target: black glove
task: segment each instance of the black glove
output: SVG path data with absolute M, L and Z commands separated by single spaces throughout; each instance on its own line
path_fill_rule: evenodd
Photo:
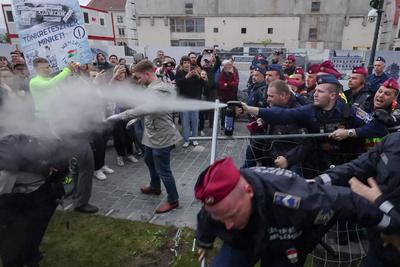
M 393 125 L 396 123 L 396 119 L 391 113 L 386 110 L 382 109 L 378 109 L 374 111 L 373 117 L 381 121 L 387 125 Z

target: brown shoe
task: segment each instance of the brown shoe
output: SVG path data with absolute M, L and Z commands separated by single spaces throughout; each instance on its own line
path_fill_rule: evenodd
M 156 209 L 155 213 L 165 213 L 170 211 L 174 209 L 179 207 L 179 202 L 177 201 L 173 203 L 171 203 L 167 201 L 168 202 L 166 202 L 162 204 Z
M 144 194 L 145 194 L 152 195 L 150 194 L 156 195 L 160 195 L 161 193 L 161 189 L 156 189 L 151 187 L 151 186 L 148 186 L 140 188 L 141 192 Z

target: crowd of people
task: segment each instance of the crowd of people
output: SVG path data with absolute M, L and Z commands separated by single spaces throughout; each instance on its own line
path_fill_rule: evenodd
M 227 102 L 242 100 L 235 114 L 249 121 L 247 127 L 251 135 L 285 135 L 276 139 L 250 138 L 240 173 L 229 158 L 216 162 L 201 174 L 194 195 L 205 204 L 199 215 L 197 238 L 199 246 L 206 249 L 211 247 L 216 235 L 225 242 L 214 266 L 250 266 L 260 259 L 266 259 L 278 266 L 293 263 L 302 266 L 308 253 L 312 250 L 326 231 L 331 219 L 355 221 L 369 227 L 379 225 L 381 230 L 372 232 L 370 253 L 365 266 L 395 266 L 392 256 L 400 257 L 392 248 L 383 248 L 380 231 L 391 233 L 398 231 L 398 222 L 391 207 L 398 207 L 399 170 L 393 168 L 385 169 L 399 153 L 398 143 L 383 148 L 382 141 L 388 135 L 397 142 L 398 135 L 389 134 L 398 128 L 400 117 L 397 101 L 400 89 L 397 81 L 384 73 L 385 58 L 376 57 L 373 74 L 369 75 L 363 66 L 354 67 L 348 81 L 348 91 L 339 81 L 342 75 L 329 60 L 303 68 L 296 66 L 296 57 L 290 54 L 282 61 L 277 53 L 268 58 L 263 55 L 256 55 L 250 67 L 246 88 L 239 88 L 239 71 L 232 58 L 221 59 L 216 50 L 206 48 L 199 55 L 192 52 L 176 60 L 159 50 L 154 61 L 144 59 L 129 65 L 124 58 L 98 53 L 91 64 L 70 63 L 60 72 L 53 74 L 47 58 L 36 58 L 33 63 L 35 75 L 31 78 L 22 53 L 16 50 L 10 54 L 11 60 L 0 56 L 0 110 L 17 99 L 26 99 L 25 114 L 43 129 L 47 129 L 57 141 L 39 140 L 28 132 L 1 139 L 0 152 L 26 144 L 53 147 L 47 151 L 33 149 L 39 156 L 26 159 L 20 155 L 22 150 L 14 149 L 18 157 L 4 157 L 0 166 L 0 197 L 16 192 L 22 177 L 15 171 L 35 173 L 51 179 L 51 183 L 60 183 L 60 178 L 70 173 L 74 186 L 72 195 L 75 212 L 96 213 L 99 208 L 89 203 L 92 190 L 93 177 L 103 182 L 115 171 L 105 164 L 107 144 L 111 139 L 116 153 L 115 163 L 122 168 L 127 162 L 136 163 L 143 157 L 150 174 L 150 182 L 139 190 L 145 195 L 161 195 L 163 183 L 167 193 L 167 201 L 156 208 L 155 213 L 165 213 L 179 207 L 179 194 L 170 164 L 172 151 L 178 143 L 185 149 L 200 144 L 189 137 L 205 136 L 206 121 L 209 128 L 213 127 L 213 111 L 185 111 L 178 114 L 164 111 L 147 113 L 137 107 L 102 99 L 102 88 L 137 87 L 161 98 L 172 99 L 177 98 Z M 96 130 L 69 133 L 55 132 L 50 117 L 54 98 L 61 97 L 57 89 L 73 80 L 98 89 L 98 100 L 103 109 L 96 123 Z M 340 187 L 323 187 L 322 184 L 345 186 L 354 175 L 365 183 L 370 176 L 377 178 L 367 183 L 380 195 L 368 198 L 371 192 L 353 179 L 351 183 L 353 189 L 371 201 L 379 203 L 380 211 L 371 203 Z M 37 258 L 37 243 L 27 256 L 11 252 L 2 262 Z M 320 133 L 321 137 L 293 139 L 286 135 Z M 43 187 L 43 183 L 29 184 L 28 193 Z M 221 110 L 220 127 L 225 128 L 226 108 Z M 50 219 L 56 205 L 55 199 L 45 218 Z M 239 89 L 248 93 L 245 99 L 239 99 Z M 263 243 L 266 230 L 270 236 L 269 242 Z M 24 164 L 9 164 L 22 159 Z M 46 165 L 39 161 L 47 156 Z M 262 167 L 276 167 L 281 169 L 270 169 Z M 45 190 L 55 190 L 52 185 Z M 14 242 L 24 242 L 25 237 Z M 368 170 L 362 170 L 368 162 Z

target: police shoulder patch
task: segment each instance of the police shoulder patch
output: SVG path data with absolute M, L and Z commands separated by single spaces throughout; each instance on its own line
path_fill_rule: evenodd
M 320 225 L 318 224 L 325 224 L 330 221 L 333 217 L 335 213 L 332 209 L 321 209 L 317 215 L 314 221 L 314 224 Z
M 301 199 L 300 197 L 287 194 L 279 192 L 275 192 L 274 196 L 273 203 L 278 205 L 283 206 L 294 209 L 298 209 L 300 205 L 301 201 Z
M 365 111 L 358 107 L 356 109 L 356 117 L 362 120 L 366 123 L 369 123 L 372 119 L 371 115 L 369 114 Z

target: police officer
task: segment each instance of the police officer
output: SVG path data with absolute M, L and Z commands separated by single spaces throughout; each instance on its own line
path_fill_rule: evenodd
M 380 137 L 385 136 L 388 132 L 384 124 L 380 121 L 371 117 L 368 113 L 345 104 L 338 100 L 339 96 L 340 85 L 337 79 L 331 75 L 320 75 L 317 79 L 318 83 L 314 97 L 314 103 L 293 109 L 284 109 L 276 107 L 266 109 L 264 108 L 250 107 L 243 103 L 243 111 L 247 114 L 258 116 L 268 123 L 272 124 L 291 123 L 295 123 L 306 128 L 311 133 L 330 133 L 329 137 L 334 140 L 322 140 L 319 144 L 319 148 L 320 152 L 316 160 L 320 161 L 318 164 L 322 170 L 326 169 L 331 164 L 349 161 L 345 157 L 339 156 L 338 152 L 343 155 L 345 153 L 350 153 L 354 154 L 354 150 L 360 148 L 359 142 L 346 141 L 349 143 L 337 142 L 349 138 L 353 138 Z
M 354 67 L 348 81 L 349 90 L 345 91 L 345 95 L 349 104 L 353 105 L 362 109 L 363 110 L 368 112 L 371 108 L 372 102 L 372 96 L 365 86 L 365 80 L 368 74 L 364 67 Z
M 371 150 L 361 155 L 360 157 L 342 165 L 339 165 L 332 169 L 327 170 L 326 172 L 315 178 L 316 183 L 334 185 L 347 186 L 349 180 L 353 177 L 357 177 L 363 183 L 367 184 L 368 178 L 373 177 L 383 193 L 383 197 L 377 200 L 378 207 L 389 212 L 394 206 L 399 212 L 400 202 L 400 170 L 398 166 L 400 159 L 400 132 L 388 135 L 382 142 L 378 144 Z M 393 248 L 384 248 L 379 231 L 371 231 L 369 236 L 370 242 L 370 249 L 366 261 L 365 266 L 400 266 L 400 254 Z M 368 261 L 378 261 L 381 265 L 374 265 L 368 264 Z M 393 203 L 391 204 L 385 204 L 386 199 Z
M 288 55 L 284 64 L 283 67 L 284 72 L 286 76 L 290 76 L 295 72 L 296 68 L 296 57 L 293 55 Z
M 347 189 L 342 187 L 335 187 L 321 186 L 316 183 L 308 183 L 301 177 L 290 171 L 274 168 L 258 167 L 239 171 L 229 157 L 216 162 L 202 172 L 195 186 L 195 197 L 203 202 L 203 206 L 197 217 L 196 241 L 198 246 L 203 249 L 212 248 L 215 238 L 219 237 L 224 243 L 218 254 L 214 259 L 213 266 L 246 267 L 255 265 L 257 261 L 261 259 L 261 266 L 280 267 L 303 266 L 307 256 L 313 249 L 332 224 L 338 219 L 347 219 L 356 221 L 367 227 L 377 227 L 391 234 L 399 227 L 395 220 L 391 220 L 390 216 L 380 211 L 370 202 Z
M 389 129 L 389 131 L 393 131 L 397 129 L 400 122 L 400 111 L 396 100 L 398 97 L 400 88 L 398 83 L 394 78 L 390 78 L 383 83 L 375 94 L 373 101 L 372 107 L 367 111 L 374 117 L 383 122 Z M 376 138 L 366 138 L 366 148 L 370 149 L 378 143 L 382 141 L 382 138 L 374 137 Z
M 267 68 L 266 75 L 265 80 L 266 78 L 266 83 L 268 84 L 276 80 L 285 80 L 285 77 L 284 72 L 281 65 L 277 64 L 269 64 Z
M 264 105 L 264 96 L 266 89 L 266 80 L 265 82 L 266 69 L 265 69 L 261 67 L 255 67 L 252 72 L 251 76 L 252 80 L 252 84 L 248 89 L 248 93 L 247 104 L 252 106 L 256 106 L 260 107 Z
M 375 93 L 379 88 L 389 77 L 384 71 L 385 71 L 385 66 L 386 62 L 384 58 L 380 56 L 378 56 L 375 61 L 374 64 L 374 73 L 373 73 L 367 77 L 367 86 L 369 90 L 372 94 L 376 94 Z
M 263 68 L 256 66 L 252 72 L 252 76 L 253 84 L 248 90 L 249 95 L 247 100 L 247 104 L 259 107 L 264 107 L 266 103 L 265 102 L 265 92 L 267 87 L 265 78 L 266 70 Z M 263 158 L 263 155 L 265 144 L 264 140 L 250 139 L 250 142 L 246 150 L 246 158 L 245 162 L 243 166 L 245 168 L 256 166 L 257 160 Z M 250 115 L 249 120 L 250 123 L 254 123 L 257 119 Z M 256 132 L 251 132 L 251 134 L 256 134 Z
M 307 98 L 310 102 L 313 102 L 314 97 L 315 89 L 317 85 L 317 74 L 319 73 L 320 65 L 318 64 L 313 64 L 308 68 L 306 80 Z

